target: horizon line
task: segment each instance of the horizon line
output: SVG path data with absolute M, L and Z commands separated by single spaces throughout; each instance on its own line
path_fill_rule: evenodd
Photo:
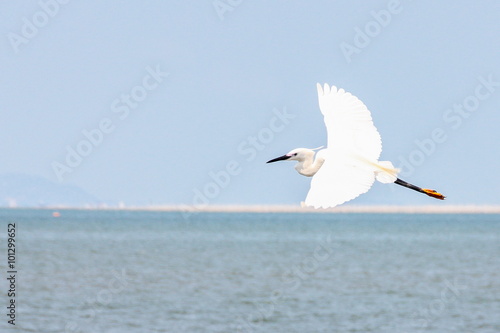
M 28 209 L 51 210 L 106 210 L 129 211 L 147 211 L 170 212 L 178 212 L 190 214 L 197 213 L 304 213 L 426 213 L 430 214 L 437 213 L 473 213 L 500 214 L 500 205 L 392 205 L 348 205 L 331 208 L 321 209 L 323 208 L 316 209 L 312 207 L 303 207 L 299 205 L 238 205 L 234 204 L 222 205 L 193 205 L 180 204 L 176 205 L 112 206 L 102 205 L 104 206 L 66 206 L 58 205 L 41 207 L 0 207 L 0 209 Z

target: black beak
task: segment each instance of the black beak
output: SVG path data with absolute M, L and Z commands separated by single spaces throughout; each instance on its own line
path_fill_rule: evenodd
M 274 159 L 268 161 L 265 163 L 271 163 L 283 160 L 286 160 L 290 158 L 292 156 L 284 155 L 279 157 L 278 157 Z

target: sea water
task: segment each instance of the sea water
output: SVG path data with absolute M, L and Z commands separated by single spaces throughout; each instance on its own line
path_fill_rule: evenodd
M 0 270 L 2 274 L 0 332 L 275 332 L 500 332 L 500 215 L 476 214 L 393 214 L 199 213 L 120 211 L 62 210 L 57 218 L 49 210 L 0 209 Z M 14 325 L 8 323 L 9 288 L 7 247 L 8 223 L 15 225 L 16 312 Z

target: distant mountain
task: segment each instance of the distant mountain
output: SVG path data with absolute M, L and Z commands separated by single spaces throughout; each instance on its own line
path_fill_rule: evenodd
M 42 177 L 23 174 L 2 174 L 0 177 L 0 207 L 35 207 L 58 206 L 83 207 L 88 206 L 99 206 L 103 204 L 102 201 L 77 186 L 59 184 Z

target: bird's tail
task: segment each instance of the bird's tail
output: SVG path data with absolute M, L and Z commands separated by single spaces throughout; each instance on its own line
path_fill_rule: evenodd
M 377 161 L 379 162 L 375 164 L 378 169 L 376 172 L 376 178 L 379 182 L 384 183 L 393 183 L 398 179 L 397 176 L 400 171 L 399 169 L 395 168 L 391 162 L 389 161 Z
M 394 167 L 394 165 L 389 161 L 379 161 L 375 162 L 358 155 L 351 155 L 356 159 L 362 162 L 371 169 L 375 171 L 376 180 L 382 183 L 394 183 L 398 179 L 397 177 L 400 170 Z

